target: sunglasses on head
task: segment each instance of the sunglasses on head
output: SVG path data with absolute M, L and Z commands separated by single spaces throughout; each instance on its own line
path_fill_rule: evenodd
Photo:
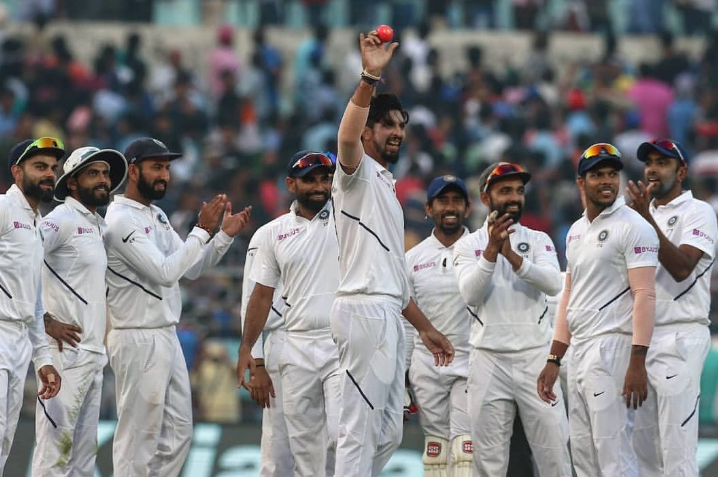
M 15 164 L 18 164 L 25 158 L 27 154 L 36 149 L 40 149 L 55 148 L 64 150 L 64 146 L 63 142 L 59 139 L 51 137 L 41 137 L 29 144 L 17 160 Z
M 292 170 L 298 169 L 302 169 L 313 166 L 324 166 L 330 168 L 334 168 L 334 163 L 332 159 L 329 154 L 321 153 L 316 153 L 312 152 L 305 155 L 298 159 L 292 166 Z
M 686 161 L 682 154 L 680 150 L 674 142 L 668 139 L 655 139 L 651 141 L 651 145 L 652 144 L 663 149 L 671 151 L 676 153 L 680 159 L 685 165 Z
M 526 172 L 521 165 L 516 164 L 508 163 L 499 163 L 488 176 L 484 185 L 483 192 L 487 191 L 493 180 L 500 177 L 509 174 L 522 173 Z
M 617 148 L 611 144 L 605 143 L 599 143 L 591 146 L 583 153 L 583 158 L 588 159 L 599 156 L 608 154 L 609 155 L 615 156 L 620 159 L 621 155 Z

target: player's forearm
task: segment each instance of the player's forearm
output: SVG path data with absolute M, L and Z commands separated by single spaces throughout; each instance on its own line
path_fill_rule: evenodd
M 569 344 L 560 341 L 554 340 L 551 345 L 550 354 L 556 356 L 560 359 L 564 357 L 567 350 L 569 346 Z
M 434 328 L 429 320 L 419 308 L 416 304 L 413 298 L 411 298 L 409 304 L 402 312 L 402 314 L 417 331 L 420 332 L 427 331 Z
M 633 310 L 633 335 L 632 344 L 635 345 L 649 347 L 654 326 L 655 306 L 655 267 L 640 267 L 628 270 L 628 274 L 629 282 L 634 299 Z
M 546 263 L 533 263 L 528 260 L 523 260 L 523 262 L 518 270 L 516 270 L 516 274 L 525 281 L 549 296 L 554 296 L 560 292 L 561 288 L 561 274 L 558 268 L 558 264 L 554 265 Z
M 659 238 L 659 250 L 658 257 L 659 261 L 672 277 L 672 278 L 678 282 L 682 281 L 689 277 L 693 271 L 697 262 L 693 260 L 678 247 L 669 240 L 661 231 L 657 229 L 657 234 Z
M 354 94 L 347 106 L 339 127 L 338 136 L 338 159 L 342 165 L 348 168 L 357 168 L 363 154 L 363 147 L 361 141 L 361 136 L 367 121 L 371 99 L 374 91 L 374 87 L 361 80 Z
M 242 336 L 241 347 L 251 350 L 259 338 L 265 326 L 269 312 L 270 312 L 274 288 L 267 287 L 260 284 L 256 284 L 249 301 Z
M 554 328 L 554 343 L 564 343 L 567 347 L 570 342 L 571 336 L 567 321 L 567 309 L 570 298 L 571 288 L 570 274 L 567 274 L 565 280 L 564 291 L 558 304 L 558 308 Z
M 471 306 L 478 306 L 482 301 L 493 276 L 496 264 L 487 260 L 482 256 L 474 265 L 468 265 L 463 269 L 458 272 L 459 291 L 462 297 L 467 304 Z

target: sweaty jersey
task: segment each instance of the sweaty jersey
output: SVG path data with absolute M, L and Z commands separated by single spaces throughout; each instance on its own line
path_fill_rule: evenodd
M 462 296 L 468 304 L 474 321 L 471 331 L 470 344 L 476 348 L 499 352 L 527 350 L 547 345 L 551 341 L 552 334 L 546 294 L 556 295 L 561 289 L 561 276 L 555 248 L 549 236 L 543 232 L 530 229 L 518 223 L 511 227 L 516 231 L 509 236 L 512 250 L 524 258 L 521 267 L 515 271 L 507 259 L 499 254 L 495 263 L 487 261 L 483 255 L 489 240 L 487 221 L 481 228 L 460 240 L 454 247 L 454 268 Z
M 340 250 L 340 283 L 336 296 L 370 296 L 378 298 L 384 297 L 397 302 L 403 310 L 409 303 L 409 285 L 405 268 L 403 210 L 396 196 L 394 181 L 392 174 L 369 156 L 364 154 L 355 172 L 349 176 L 339 165 L 333 177 L 332 190 L 337 233 Z
M 650 212 L 663 234 L 676 246 L 689 245 L 702 251 L 703 255 L 690 275 L 679 283 L 675 280 L 660 262 L 656 272 L 656 303 L 655 326 L 677 323 L 698 323 L 706 326 L 710 324 L 709 315 L 711 297 L 710 292 L 711 271 L 714 265 L 716 246 L 718 239 L 718 227 L 716 215 L 711 206 L 705 202 L 694 198 L 690 191 L 685 191 L 668 204 L 656 207 L 653 201 L 650 206 Z
M 284 305 L 284 321 L 286 331 L 309 331 L 329 328 L 330 313 L 339 281 L 338 246 L 334 227 L 331 200 L 310 220 L 300 216 L 296 212 L 297 202 L 292 204 L 290 212 L 275 219 L 267 225 L 266 239 L 263 246 L 259 248 L 250 276 L 252 280 L 265 286 L 276 288 L 281 283 L 283 287 L 282 298 Z
M 242 286 L 241 311 L 240 309 L 242 330 L 243 332 L 248 303 L 256 282 L 251 277 L 252 272 L 256 257 L 259 249 L 264 247 L 269 239 L 269 224 L 265 224 L 257 229 L 249 242 L 245 261 Z M 284 311 L 284 302 L 281 297 L 282 289 L 281 281 L 275 289 L 271 308 L 265 324 L 264 331 L 270 332 L 282 326 L 284 323 L 283 315 Z M 263 345 L 263 338 L 261 334 L 252 349 L 252 358 L 264 358 Z
M 105 276 L 107 268 L 107 261 L 103 238 L 106 227 L 104 219 L 97 213 L 92 213 L 81 203 L 69 195 L 63 204 L 59 205 L 42 220 L 40 228 L 43 236 L 44 251 L 43 282 L 42 295 L 45 309 L 62 322 L 79 326 L 82 330 L 78 348 L 104 354 L 104 342 L 106 323 L 106 293 Z
M 418 306 L 432 323 L 434 327 L 448 338 L 454 347 L 456 354 L 469 354 L 469 338 L 471 319 L 466 304 L 459 291 L 458 283 L 453 270 L 453 251 L 456 243 L 449 247 L 445 247 L 433 234 L 418 244 L 406 253 L 406 262 L 411 294 Z M 422 343 L 417 333 L 413 333 L 414 337 L 414 344 L 417 349 L 430 353 Z M 465 228 L 462 237 L 469 235 L 469 230 Z
M 643 267 L 655 267 L 658 262 L 658 237 L 653 228 L 636 212 L 626 205 L 623 197 L 619 197 L 611 207 L 604 209 L 591 223 L 585 214 L 572 225 L 566 238 L 567 271 L 571 279 L 571 287 L 566 316 L 572 343 L 579 343 L 603 334 L 612 333 L 632 334 L 633 301 L 628 280 L 628 269 Z

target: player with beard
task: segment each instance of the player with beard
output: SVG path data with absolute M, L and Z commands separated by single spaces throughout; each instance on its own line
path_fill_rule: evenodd
M 585 199 L 585 213 L 570 228 L 567 237 L 567 267 L 562 298 L 559 302 L 553 340 L 546 364 L 537 381 L 537 393 L 547 404 L 555 402 L 559 388 L 555 385 L 562 359 L 570 343 L 573 351 L 568 366 L 568 396 L 571 451 L 577 476 L 636 476 L 640 474 L 631 444 L 634 410 L 646 400 L 648 391 L 645 360 L 652 333 L 655 307 L 654 275 L 658 259 L 658 237 L 652 227 L 618 195 L 622 165 L 620 152 L 610 143 L 597 143 L 588 148 L 579 159 L 577 184 Z
M 636 414 L 633 441 L 643 476 L 674 475 L 699 475 L 697 459 L 698 421 L 697 410 L 699 401 L 701 372 L 711 343 L 709 325 L 711 269 L 714 263 L 718 233 L 717 217 L 710 205 L 693 197 L 691 191 L 682 188 L 688 172 L 688 155 L 680 144 L 668 139 L 657 139 L 640 145 L 636 157 L 644 163 L 644 183 L 630 181 L 627 193 L 632 201 L 631 206 L 655 229 L 660 242 L 656 275 L 656 305 L 655 326 L 646 360 L 648 379 L 648 400 Z
M 436 367 L 432 355 L 420 342 L 411 328 L 407 328 L 407 361 L 409 381 L 414 394 L 425 439 L 423 459 L 425 475 L 429 477 L 471 477 L 472 447 L 467 410 L 468 400 L 466 390 L 469 362 L 469 343 L 470 321 L 465 302 L 459 292 L 458 284 L 453 272 L 453 245 L 461 238 L 469 235 L 469 230 L 462 224 L 470 212 L 468 192 L 463 180 L 449 174 L 433 179 L 427 190 L 426 214 L 433 219 L 435 226 L 431 235 L 406 253 L 406 266 L 412 297 L 438 330 L 452 342 L 456 353 L 453 362 L 445 368 Z
M 330 313 L 339 281 L 338 249 L 332 204 L 329 200 L 334 163 L 328 155 L 317 152 L 301 151 L 294 155 L 288 165 L 286 185 L 295 198 L 289 212 L 268 223 L 267 240 L 258 249 L 251 275 L 255 284 L 247 308 L 242 342 L 239 351 L 237 374 L 240 385 L 245 384 L 245 372 L 249 367 L 251 376 L 255 374 L 258 366 L 251 354 L 252 348 L 262 332 L 272 305 L 275 289 L 281 283 L 283 290 L 285 340 L 278 360 L 283 408 L 290 448 L 294 459 L 294 475 L 303 476 L 333 475 L 334 464 L 333 460 L 338 434 L 339 402 L 341 378 L 338 351 L 330 329 Z M 327 452 L 331 460 L 327 464 Z
M 45 257 L 43 271 L 43 302 L 47 310 L 45 314 L 45 330 L 55 340 L 49 345 L 53 361 L 65 381 L 57 398 L 45 404 L 39 401 L 36 410 L 36 446 L 33 456 L 33 474 L 51 476 L 94 476 L 98 425 L 104 366 L 108 363 L 104 345 L 106 322 L 106 298 L 105 279 L 107 260 L 102 236 L 107 226 L 97 209 L 110 203 L 110 196 L 123 182 L 127 173 L 127 162 L 118 150 L 83 147 L 74 151 L 64 163 L 64 174 L 58 179 L 54 194 L 57 201 L 64 202 L 45 217 L 41 225 Z
M 561 275 L 554 245 L 547 233 L 530 229 L 519 224 L 525 201 L 525 187 L 532 176 L 519 165 L 503 162 L 490 165 L 480 176 L 481 200 L 491 213 L 481 228 L 458 242 L 454 250 L 454 269 L 461 295 L 468 305 L 473 321 L 469 342 L 471 346 L 468 382 L 468 411 L 474 447 L 474 462 L 479 476 L 507 475 L 510 442 L 516 413 L 520 415 L 528 442 L 540 475 L 572 476 L 568 446 L 568 423 L 560 391 L 551 403 L 543 403 L 536 394 L 534 381 L 549 350 L 552 332 L 547 310 L 546 295 L 556 295 L 561 289 Z
M 181 315 L 182 301 L 178 282 L 182 277 L 193 279 L 218 262 L 230 247 L 234 237 L 243 229 L 249 217 L 249 207 L 234 215 L 225 195 L 221 194 L 202 206 L 197 223 L 184 242 L 171 226 L 165 212 L 151 202 L 165 196 L 169 181 L 171 161 L 181 156 L 168 150 L 162 142 L 151 138 L 141 138 L 132 142 L 124 152 L 129 165 L 126 194 L 116 196 L 106 213 L 107 229 L 104 239 L 107 251 L 107 299 L 110 311 L 111 330 L 107 338 L 109 361 L 115 375 L 118 417 L 113 446 L 113 466 L 115 474 L 136 476 L 157 475 L 172 477 L 179 475 L 190 447 L 192 432 L 192 407 L 188 371 L 175 329 Z M 221 229 L 215 233 L 221 219 Z
M 51 202 L 55 185 L 57 164 L 64 154 L 64 146 L 58 138 L 44 137 L 34 140 L 26 140 L 14 146 L 10 154 L 10 169 L 15 182 L 4 195 L 0 195 L 0 281 L 0 381 L 0 475 L 2 475 L 10 451 L 22 405 L 28 366 L 31 358 L 41 384 L 38 395 L 39 399 L 48 399 L 55 396 L 60 390 L 61 378 L 53 366 L 47 343 L 43 321 L 44 310 L 41 298 L 41 276 L 43 253 L 41 233 L 38 226 L 42 219 L 38 209 L 41 202 L 46 203 Z
M 338 131 L 338 164 L 332 187 L 339 251 L 340 282 L 331 315 L 331 330 L 338 345 L 343 377 L 336 473 L 342 477 L 378 475 L 401 441 L 403 429 L 403 410 L 405 386 L 405 334 L 401 317 L 402 313 L 418 331 L 421 340 L 433 355 L 435 365 L 448 365 L 455 355 L 452 345 L 431 323 L 410 298 L 409 283 L 405 267 L 403 210 L 396 196 L 393 176 L 386 167 L 397 161 L 408 118 L 396 96 L 389 94 L 374 95 L 375 87 L 399 43 L 383 45 L 375 32 L 359 35 L 363 69 L 359 84 L 347 106 Z

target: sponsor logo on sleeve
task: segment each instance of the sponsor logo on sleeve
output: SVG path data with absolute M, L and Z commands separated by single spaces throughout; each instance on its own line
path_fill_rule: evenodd
M 556 252 L 555 248 L 554 247 L 550 245 L 546 245 L 545 248 L 546 251 L 549 252 Z
M 79 235 L 94 234 L 94 230 L 92 228 L 84 227 L 78 227 L 77 230 L 77 234 Z
M 636 246 L 635 248 L 634 246 L 634 253 L 638 255 L 638 254 L 649 253 L 658 253 L 659 247 L 658 247 L 657 247 Z
M 288 232 L 281 234 L 278 235 L 277 238 L 278 241 L 281 241 L 298 234 L 301 230 L 299 228 L 295 228 Z
M 475 250 L 475 255 L 476 257 L 480 257 L 482 254 L 483 250 L 479 249 L 477 250 Z
M 568 237 L 568 241 L 566 241 L 570 244 L 572 241 L 579 240 L 581 237 L 581 235 L 579 234 L 575 235 L 571 235 Z
M 418 264 L 413 266 L 414 272 L 416 272 L 426 269 L 431 268 L 436 266 L 436 262 L 427 262 L 429 263 Z
M 32 230 L 32 226 L 28 224 L 23 223 L 18 221 L 14 221 L 13 223 L 13 227 L 16 229 L 23 229 Z
M 43 220 L 43 226 L 46 228 L 50 229 L 55 232 L 58 233 L 59 231 L 59 226 L 55 223 L 49 220 L 45 220 L 44 222 Z
M 692 231 L 693 236 L 696 236 L 707 241 L 711 244 L 715 243 L 714 242 L 714 239 L 704 232 L 698 229 L 693 229 L 693 233 Z

